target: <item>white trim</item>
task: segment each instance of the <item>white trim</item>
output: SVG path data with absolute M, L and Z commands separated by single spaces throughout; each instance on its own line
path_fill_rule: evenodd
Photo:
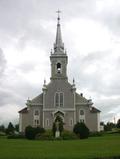
M 63 108 L 59 107 L 61 108 L 46 108 L 42 110 L 45 111 L 57 111 L 55 110 L 64 111 L 76 111 L 76 109 L 72 108 Z
M 97 113 L 97 131 L 100 131 L 101 130 L 100 125 L 100 113 Z
M 39 103 L 33 103 L 29 105 L 32 106 L 43 106 L 42 102 L 41 104 Z
M 45 92 L 43 92 L 43 110 L 44 110 L 45 104 Z M 43 129 L 44 127 L 44 111 L 43 112 Z
M 19 117 L 19 132 L 22 132 L 22 114 L 20 112 Z
M 40 109 L 36 108 L 35 108 L 33 112 L 33 115 L 36 116 L 40 116 Z M 35 115 L 35 111 L 38 111 L 38 115 Z
M 52 111 L 53 116 L 58 112 L 60 112 L 64 114 L 65 116 L 65 112 L 59 109 L 55 110 L 53 113 Z
M 61 114 L 60 116 L 62 119 L 64 124 L 64 118 Z M 54 116 L 53 118 L 54 122 L 57 116 Z
M 84 105 L 88 106 L 90 104 L 86 103 L 75 103 L 76 107 L 78 105 Z
M 80 120 L 84 120 L 84 124 L 86 121 L 85 120 L 85 110 L 83 109 L 79 109 L 79 123 L 80 121 Z M 84 111 L 84 114 L 82 115 L 80 115 L 80 112 L 81 110 Z
M 39 108 L 35 108 L 33 111 L 33 126 L 35 126 L 35 127 L 40 125 L 40 112 Z M 38 115 L 35 115 L 35 111 L 38 111 Z M 38 125 L 36 122 L 34 121 L 38 121 Z
M 75 97 L 76 93 L 75 95 L 76 92 L 74 92 L 74 110 L 76 110 L 75 101 L 76 100 Z M 76 111 L 74 111 L 74 126 L 76 123 Z
M 45 126 L 48 127 L 50 126 L 49 119 L 47 117 L 46 119 L 45 123 L 46 122 Z

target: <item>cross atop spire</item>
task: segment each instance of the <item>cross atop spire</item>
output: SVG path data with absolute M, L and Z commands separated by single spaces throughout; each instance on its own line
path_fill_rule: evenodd
M 60 24 L 60 15 L 61 11 L 59 10 L 55 12 L 58 14 L 57 21 L 58 19 L 57 26 L 56 39 L 54 46 L 54 50 L 55 54 L 61 54 L 62 53 L 63 55 L 64 51 L 64 43 L 62 41 L 61 31 Z
M 60 15 L 61 11 L 58 9 L 59 10 L 55 12 L 58 14 L 58 19 L 57 17 L 58 23 L 59 25 L 60 21 Z

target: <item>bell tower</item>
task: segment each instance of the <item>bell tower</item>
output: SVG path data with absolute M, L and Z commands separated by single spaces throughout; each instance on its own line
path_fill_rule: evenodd
M 67 80 L 67 66 L 68 58 L 65 50 L 64 49 L 64 43 L 62 41 L 61 31 L 60 22 L 60 14 L 59 16 L 60 11 L 58 9 L 57 14 L 58 12 L 57 25 L 56 39 L 54 45 L 54 50 L 53 52 L 51 51 L 50 59 L 51 63 L 51 80 L 59 79 L 63 79 Z

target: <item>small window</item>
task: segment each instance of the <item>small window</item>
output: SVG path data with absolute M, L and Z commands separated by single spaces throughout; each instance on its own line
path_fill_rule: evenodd
M 84 115 L 84 110 L 80 110 L 80 115 Z
M 49 119 L 46 119 L 46 126 L 49 126 Z
M 35 110 L 35 114 L 33 115 L 39 115 L 39 111 L 37 110 Z
M 84 119 L 80 119 L 80 123 L 84 123 Z
M 34 123 L 35 127 L 39 126 L 39 120 L 34 120 Z
M 63 93 L 60 93 L 60 107 L 63 107 Z
M 70 119 L 70 126 L 73 126 L 73 119 Z
M 55 104 L 57 108 L 59 105 L 59 94 L 57 92 L 55 98 Z
M 61 64 L 59 63 L 57 63 L 57 73 L 61 73 Z

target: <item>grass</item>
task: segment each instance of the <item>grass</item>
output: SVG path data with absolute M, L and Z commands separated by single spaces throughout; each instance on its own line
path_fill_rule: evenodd
M 92 158 L 90 159 L 104 157 L 120 156 L 120 135 L 118 134 L 114 134 L 100 137 L 92 137 L 88 139 L 82 140 L 76 140 L 56 141 L 32 141 L 24 139 L 12 139 L 0 138 L 0 159 L 87 159 Z

